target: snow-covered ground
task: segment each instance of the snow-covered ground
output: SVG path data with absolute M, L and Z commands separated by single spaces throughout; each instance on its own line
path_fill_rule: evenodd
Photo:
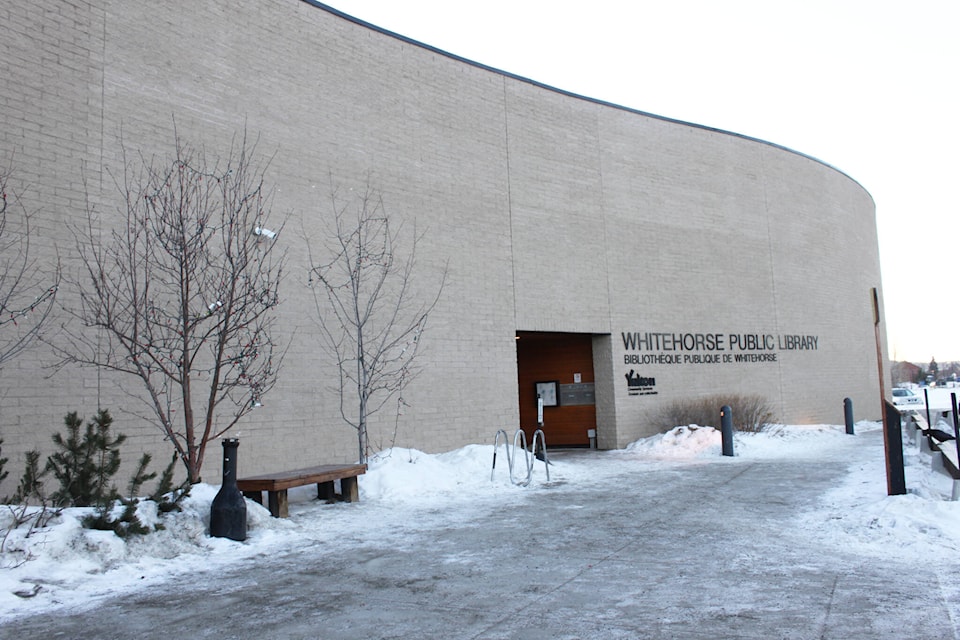
M 933 544 L 950 556 L 960 550 L 960 503 L 949 502 L 952 480 L 930 470 L 930 458 L 908 443 L 904 447 L 909 495 L 888 497 L 884 480 L 884 461 L 880 439 L 868 434 L 881 428 L 878 423 L 861 422 L 855 428 L 873 443 L 862 455 L 854 455 L 858 442 L 837 425 L 775 426 L 760 434 L 736 434 L 736 458 L 722 458 L 720 433 L 709 427 L 679 427 L 667 433 L 641 440 L 622 450 L 558 458 L 550 467 L 551 483 L 547 482 L 544 465 L 536 461 L 530 486 L 521 488 L 510 481 L 503 447 L 499 451 L 493 482 L 491 478 L 492 445 L 474 445 L 437 455 L 397 448 L 377 456 L 360 480 L 361 501 L 358 505 L 317 503 L 312 486 L 291 491 L 290 519 L 272 519 L 264 508 L 248 501 L 248 539 L 241 543 L 207 536 L 210 504 L 219 487 L 196 485 L 181 512 L 159 518 L 153 513 L 143 513 L 145 522 L 163 524 L 162 530 L 123 541 L 111 533 L 83 529 L 79 523 L 87 509 L 68 509 L 48 527 L 25 538 L 23 528 L 8 532 L 0 556 L 0 621 L 64 607 L 94 606 L 98 601 L 211 568 L 230 566 L 249 558 L 281 551 L 288 553 L 308 544 L 349 545 L 351 529 L 361 524 L 367 538 L 396 536 L 398 523 L 406 527 L 443 527 L 445 522 L 459 522 L 478 509 L 489 508 L 502 498 L 566 484 L 597 486 L 640 464 L 653 471 L 691 464 L 730 464 L 763 460 L 817 458 L 824 455 L 850 455 L 849 473 L 808 512 L 796 514 L 806 535 L 822 544 L 871 555 L 923 560 Z M 516 463 L 516 475 L 525 475 L 522 457 Z
M 913 387 L 912 390 L 924 403 L 918 409 L 922 411 L 925 407 L 925 398 L 929 398 L 929 403 L 931 412 L 941 410 L 949 410 L 952 405 L 951 394 L 956 394 L 960 399 L 960 387 L 931 387 L 925 388 Z M 932 414 L 930 419 L 935 420 Z

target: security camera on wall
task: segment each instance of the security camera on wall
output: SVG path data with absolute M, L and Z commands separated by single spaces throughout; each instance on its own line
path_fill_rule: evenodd
M 255 227 L 253 231 L 254 235 L 264 237 L 271 240 L 275 238 L 278 233 L 266 228 L 259 227 Z

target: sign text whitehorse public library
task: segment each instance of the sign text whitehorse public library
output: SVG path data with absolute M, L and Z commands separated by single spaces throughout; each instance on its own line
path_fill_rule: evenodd
M 816 335 L 754 333 L 684 333 L 662 332 L 621 332 L 625 352 L 624 361 L 625 365 L 652 365 L 717 364 L 749 362 L 776 362 L 780 351 L 817 351 L 820 338 Z
M 758 363 L 777 362 L 779 353 L 786 351 L 817 351 L 820 344 L 818 335 L 796 334 L 743 333 L 685 333 L 663 332 L 622 332 L 625 365 L 714 365 L 738 363 Z M 632 368 L 625 374 L 629 395 L 658 395 L 655 377 L 643 374 Z

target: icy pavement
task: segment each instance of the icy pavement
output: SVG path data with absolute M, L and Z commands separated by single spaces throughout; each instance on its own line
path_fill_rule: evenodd
M 675 432 L 619 452 L 557 452 L 548 483 L 539 464 L 530 488 L 503 486 L 506 471 L 498 461 L 498 482 L 490 483 L 488 466 L 477 483 L 417 501 L 411 494 L 429 490 L 413 480 L 421 473 L 444 473 L 433 456 L 425 456 L 409 482 L 379 488 L 371 477 L 361 503 L 326 506 L 300 501 L 288 523 L 252 535 L 249 543 L 233 543 L 237 558 L 227 562 L 230 546 L 210 556 L 211 570 L 196 562 L 144 587 L 7 618 L 0 629 L 3 638 L 445 638 L 583 639 L 588 638 L 956 638 L 960 584 L 957 540 L 943 533 L 956 519 L 956 503 L 944 502 L 937 490 L 949 491 L 949 481 L 928 477 L 923 457 L 908 450 L 908 485 L 921 493 L 888 499 L 883 471 L 883 444 L 878 430 L 847 437 L 833 429 L 813 445 L 790 432 L 758 443 L 741 442 L 737 458 L 721 458 L 713 434 Z M 699 454 L 689 455 L 707 435 Z M 268 531 L 273 542 L 256 541 Z M 929 523 L 915 514 L 930 511 Z

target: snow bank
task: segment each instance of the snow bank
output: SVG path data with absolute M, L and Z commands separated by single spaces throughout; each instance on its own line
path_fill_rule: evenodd
M 655 459 L 689 459 L 720 455 L 722 450 L 722 437 L 720 431 L 710 426 L 703 427 L 693 424 L 686 426 L 679 426 L 665 433 L 657 435 L 631 443 L 625 448 L 625 452 Z
M 721 435 L 715 428 L 690 425 L 635 442 L 620 451 L 578 453 L 555 457 L 547 482 L 544 463 L 534 460 L 531 486 L 524 488 L 511 483 L 504 447 L 498 450 L 497 465 L 491 482 L 492 445 L 473 445 L 442 454 L 428 454 L 412 449 L 391 449 L 371 458 L 368 474 L 360 477 L 361 505 L 317 503 L 313 486 L 290 491 L 290 519 L 273 519 L 265 508 L 248 501 L 248 539 L 242 543 L 208 537 L 210 505 L 219 487 L 197 484 L 183 504 L 183 512 L 159 516 L 149 501 L 140 505 L 142 521 L 161 527 L 151 534 L 122 540 L 111 533 L 83 529 L 80 522 L 89 509 L 67 509 L 47 527 L 27 537 L 25 528 L 9 530 L 0 550 L 0 620 L 53 608 L 93 605 L 101 599 L 199 571 L 228 565 L 258 555 L 298 549 L 297 545 L 403 544 L 406 531 L 469 520 L 510 498 L 518 499 L 545 487 L 562 492 L 564 484 L 597 485 L 641 464 L 651 469 L 688 464 L 739 464 L 756 460 L 819 458 L 829 455 L 847 455 L 852 460 L 848 475 L 809 512 L 797 515 L 798 528 L 821 543 L 860 553 L 925 558 L 933 541 L 948 553 L 960 550 L 960 503 L 948 502 L 952 480 L 930 471 L 930 457 L 905 444 L 905 458 L 909 496 L 887 497 L 882 449 L 874 444 L 866 456 L 850 456 L 852 439 L 837 425 L 790 426 L 776 425 L 761 433 L 737 433 L 734 458 L 721 457 Z M 514 462 L 514 478 L 526 478 L 526 466 L 521 453 Z M 857 433 L 882 428 L 877 423 L 858 423 Z M 0 518 L 9 517 L 9 508 L 0 507 Z M 355 531 L 363 531 L 364 541 L 357 541 Z

